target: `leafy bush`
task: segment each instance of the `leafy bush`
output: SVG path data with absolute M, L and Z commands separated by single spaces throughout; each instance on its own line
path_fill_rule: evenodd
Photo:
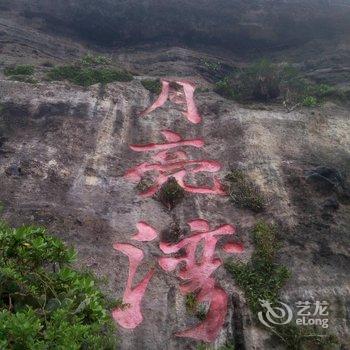
M 141 83 L 146 89 L 155 94 L 160 94 L 162 89 L 162 85 L 159 79 L 152 80 L 148 79 L 144 79 L 146 80 L 142 80 Z
M 30 65 L 16 65 L 18 66 L 4 68 L 6 69 L 4 71 L 5 76 L 11 76 L 24 75 L 28 76 L 33 75 L 34 71 L 34 67 Z
M 228 182 L 228 193 L 232 202 L 241 208 L 245 208 L 253 210 L 255 212 L 260 212 L 264 210 L 265 206 L 265 201 L 258 188 L 255 187 L 247 178 L 242 171 L 238 170 L 230 172 L 225 178 Z
M 0 229 L 0 349 L 7 349 L 97 349 L 115 349 L 114 326 L 106 309 L 107 303 L 101 291 L 96 287 L 94 278 L 89 274 L 76 271 L 69 266 L 74 261 L 76 253 L 73 249 L 67 249 L 59 239 L 46 235 L 44 228 L 25 226 L 16 229 L 12 228 L 1 222 Z
M 81 67 L 77 65 L 73 65 L 69 66 L 61 66 L 53 68 L 48 74 L 48 78 L 51 80 L 67 80 L 75 84 L 83 86 L 88 86 L 93 85 L 97 83 L 107 84 L 116 81 L 120 81 L 124 82 L 131 81 L 133 78 L 129 72 L 116 70 L 111 68 L 101 68 Z

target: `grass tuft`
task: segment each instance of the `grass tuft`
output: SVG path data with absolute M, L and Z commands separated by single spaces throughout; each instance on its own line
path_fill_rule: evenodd
M 246 208 L 251 210 L 255 212 L 262 212 L 265 208 L 265 200 L 258 188 L 252 184 L 252 183 L 245 175 L 242 171 L 238 170 L 234 170 L 229 173 L 225 178 L 228 184 L 227 187 L 228 193 L 232 202 L 236 205 L 241 208 Z
M 30 65 L 16 65 L 18 66 L 9 67 L 5 68 L 4 72 L 5 76 L 29 76 L 34 74 L 34 67 Z
M 72 65 L 68 66 L 59 66 L 54 68 L 48 72 L 47 76 L 49 80 L 67 80 L 77 85 L 84 86 L 90 86 L 98 83 L 105 84 L 117 81 L 126 82 L 130 81 L 134 78 L 129 72 L 116 70 L 112 68 L 101 68 L 83 67 L 76 65 Z
M 160 94 L 162 89 L 162 85 L 159 79 L 152 80 L 148 79 L 144 79 L 146 80 L 142 80 L 141 83 L 144 87 L 145 88 L 151 92 L 155 94 Z

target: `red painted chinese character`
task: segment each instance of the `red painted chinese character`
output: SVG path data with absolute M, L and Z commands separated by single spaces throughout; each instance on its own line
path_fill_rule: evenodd
M 174 177 L 178 183 L 185 191 L 193 193 L 227 195 L 220 182 L 217 178 L 213 177 L 213 187 L 197 187 L 189 185 L 184 181 L 187 174 L 193 174 L 203 172 L 216 173 L 222 168 L 218 162 L 210 160 L 189 160 L 185 151 L 175 151 L 170 154 L 169 150 L 184 146 L 190 146 L 200 148 L 205 145 L 202 139 L 183 140 L 180 135 L 168 130 L 163 130 L 162 134 L 166 141 L 165 143 L 154 143 L 142 145 L 131 145 L 130 148 L 137 152 L 161 151 L 152 156 L 152 161 L 142 163 L 126 172 L 125 178 L 133 182 L 137 183 L 148 173 L 154 174 L 156 178 L 153 185 L 147 190 L 141 193 L 141 196 L 149 197 L 154 195 L 160 188 L 170 177 Z
M 161 93 L 158 98 L 151 106 L 141 113 L 141 116 L 144 116 L 150 113 L 156 109 L 163 106 L 168 99 L 177 104 L 187 104 L 187 111 L 182 114 L 192 123 L 197 124 L 201 122 L 201 117 L 198 112 L 194 99 L 195 84 L 189 81 L 185 80 L 176 80 L 175 82 L 177 85 L 182 86 L 183 91 L 179 91 L 172 86 L 170 81 L 162 79 L 162 89 Z
M 141 303 L 147 287 L 154 273 L 154 268 L 150 270 L 138 285 L 132 288 L 132 284 L 138 267 L 144 258 L 144 254 L 142 250 L 130 244 L 118 243 L 113 245 L 115 250 L 119 251 L 128 256 L 130 267 L 125 291 L 123 297 L 123 302 L 126 306 L 122 308 L 116 308 L 112 314 L 116 322 L 121 326 L 128 329 L 133 329 L 139 325 L 142 322 L 143 318 L 141 311 Z M 145 222 L 140 222 L 137 224 L 138 232 L 131 238 L 138 241 L 151 241 L 157 237 L 157 232 Z
M 210 306 L 205 320 L 198 325 L 177 334 L 180 337 L 190 337 L 199 340 L 210 342 L 214 341 L 223 325 L 227 314 L 227 302 L 228 298 L 226 292 L 216 284 L 212 274 L 223 262 L 215 256 L 215 249 L 219 237 L 225 235 L 233 235 L 236 229 L 230 225 L 224 225 L 210 231 L 208 221 L 199 219 L 188 222 L 191 229 L 192 234 L 176 244 L 164 243 L 160 243 L 160 249 L 166 254 L 178 253 L 182 248 L 185 252 L 181 257 L 163 257 L 159 258 L 159 264 L 166 272 L 174 271 L 180 263 L 185 264 L 176 275 L 184 282 L 180 286 L 181 293 L 185 295 L 194 292 L 198 293 L 196 298 L 200 302 L 208 302 Z M 226 251 L 243 252 L 243 246 L 238 244 L 229 243 L 225 245 Z M 196 252 L 198 245 L 202 240 L 204 244 L 203 249 L 200 259 L 196 259 Z

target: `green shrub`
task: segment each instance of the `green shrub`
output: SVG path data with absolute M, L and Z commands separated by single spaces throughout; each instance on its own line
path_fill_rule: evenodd
M 202 60 L 203 65 L 208 69 L 208 70 L 216 72 L 220 70 L 221 66 L 221 63 L 217 61 L 216 62 L 214 61 L 210 61 L 203 59 L 205 60 Z
M 100 68 L 82 67 L 75 65 L 69 66 L 61 66 L 53 68 L 48 74 L 48 80 L 67 80 L 75 84 L 82 86 L 88 86 L 93 85 L 99 83 L 105 84 L 110 83 L 116 81 L 120 81 L 124 82 L 131 81 L 133 78 L 129 72 L 116 70 L 111 68 Z
M 227 180 L 228 184 L 227 188 L 231 201 L 239 207 L 253 210 L 255 212 L 260 212 L 264 210 L 265 206 L 265 202 L 264 198 L 260 192 L 247 178 L 242 171 L 236 170 L 231 172 L 224 178 Z
M 250 100 L 266 102 L 276 100 L 282 101 L 287 108 L 293 108 L 300 105 L 312 106 L 316 106 L 318 102 L 328 98 L 338 98 L 343 100 L 343 95 L 335 88 L 325 84 L 318 85 L 306 80 L 295 67 L 288 65 L 277 65 L 273 64 L 267 60 L 264 59 L 239 71 L 235 72 L 216 83 L 215 91 L 226 98 L 235 99 L 239 101 L 248 101 Z
M 279 75 L 273 64 L 266 60 L 262 60 L 238 72 L 229 77 L 226 77 L 216 84 L 216 91 L 225 97 L 238 99 L 239 100 L 249 100 L 268 101 L 277 98 L 280 94 L 280 86 L 279 88 L 280 79 Z
M 255 100 L 259 100 L 264 101 L 272 100 L 280 96 L 280 77 L 277 70 L 272 63 L 265 59 L 264 59 L 249 67 L 243 74 L 243 80 L 245 80 L 245 84 L 241 88 L 242 93 L 250 93 Z
M 76 252 L 72 249 L 68 249 L 59 239 L 47 235 L 44 228 L 25 226 L 14 229 L 1 222 L 0 229 L 0 349 L 7 349 L 97 349 L 115 349 L 116 345 L 114 325 L 106 309 L 107 302 L 102 293 L 95 285 L 95 279 L 89 274 L 76 271 L 69 266 L 75 259 Z
M 174 177 L 170 177 L 163 185 L 160 189 L 156 195 L 156 198 L 166 207 L 170 210 L 172 209 L 183 200 L 185 193 L 183 188 L 179 185 Z
M 162 85 L 159 79 L 152 80 L 148 79 L 144 79 L 146 80 L 142 80 L 141 83 L 146 89 L 155 94 L 160 94 L 162 89 Z
M 111 64 L 111 59 L 107 57 L 99 55 L 95 56 L 91 54 L 86 54 L 81 60 L 81 64 L 84 66 L 104 65 L 108 65 Z
M 24 75 L 28 76 L 33 75 L 34 71 L 34 67 L 30 65 L 17 65 L 17 66 L 5 68 L 4 73 L 7 76 L 15 76 L 20 75 L 24 76 Z
M 237 96 L 234 89 L 231 85 L 228 77 L 226 77 L 215 84 L 215 86 L 214 91 L 221 95 L 221 96 L 225 97 L 229 99 L 235 99 Z
M 317 106 L 317 99 L 315 97 L 311 96 L 308 96 L 304 97 L 302 101 L 302 105 L 308 107 L 313 107 Z

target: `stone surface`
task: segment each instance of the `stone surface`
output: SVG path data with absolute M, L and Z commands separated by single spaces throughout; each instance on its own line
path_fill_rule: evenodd
M 0 74 L 0 199 L 5 208 L 2 216 L 12 224 L 33 223 L 47 226 L 51 232 L 77 248 L 79 256 L 79 265 L 107 278 L 106 292 L 116 298 L 122 298 L 128 276 L 128 257 L 112 248 L 115 243 L 130 243 L 140 221 L 145 221 L 159 232 L 166 230 L 176 221 L 186 234 L 188 220 L 200 218 L 208 220 L 214 227 L 229 223 L 237 228 L 233 243 L 242 244 L 246 250 L 232 259 L 248 261 L 253 249 L 249 233 L 257 219 L 264 218 L 280 224 L 279 238 L 282 244 L 279 261 L 289 267 L 293 274 L 282 294 L 282 300 L 291 303 L 300 300 L 327 300 L 331 305 L 330 330 L 338 335 L 345 349 L 350 345 L 349 314 L 349 239 L 350 210 L 348 201 L 331 188 L 324 193 L 311 183 L 308 175 L 316 169 L 336 169 L 330 179 L 338 179 L 342 188 L 349 188 L 350 156 L 350 132 L 349 105 L 329 102 L 314 109 L 303 108 L 288 112 L 279 105 L 242 105 L 222 98 L 211 90 L 210 75 L 203 65 L 202 59 L 219 60 L 232 67 L 247 64 L 247 58 L 229 55 L 223 49 L 222 56 L 176 47 L 167 48 L 121 49 L 108 51 L 115 63 L 136 71 L 138 75 L 132 82 L 82 88 L 65 82 L 52 83 L 41 80 L 48 67 L 39 65 L 48 60 L 54 63 L 69 62 L 89 51 L 84 45 L 34 28 L 34 24 L 14 16 L 0 16 L 2 66 L 12 63 L 33 63 L 39 66 L 36 76 L 41 82 L 36 85 L 10 81 Z M 231 169 L 242 168 L 268 199 L 266 213 L 256 215 L 249 211 L 236 209 L 226 197 L 190 193 L 170 214 L 156 199 L 139 197 L 137 187 L 123 176 L 129 169 L 148 159 L 150 155 L 132 151 L 128 145 L 164 142 L 159 130 L 167 129 L 178 133 L 185 139 L 204 139 L 204 148 L 184 147 L 191 159 L 213 159 L 223 166 L 218 174 L 221 180 Z M 199 322 L 187 315 L 183 297 L 175 274 L 165 272 L 155 263 L 162 254 L 156 237 L 154 242 L 132 242 L 134 246 L 143 250 L 145 256 L 135 275 L 134 286 L 155 266 L 155 271 L 141 304 L 143 322 L 132 331 L 118 328 L 122 349 L 195 349 L 198 343 L 188 338 L 177 338 L 174 334 Z M 216 348 L 233 339 L 239 349 L 272 349 L 269 335 L 254 326 L 243 296 L 228 273 L 220 266 L 214 276 L 229 295 L 228 313 L 222 330 L 215 343 Z M 145 117 L 139 115 L 157 99 L 141 85 L 140 79 L 151 76 L 190 79 L 202 89 L 194 93 L 202 124 L 192 125 L 182 114 L 181 106 L 169 101 Z M 349 80 L 339 77 L 339 67 L 345 68 L 349 45 L 344 41 L 325 44 L 322 58 L 316 56 L 310 47 L 301 54 L 286 51 L 302 67 L 311 62 L 318 67 L 338 59 L 328 71 L 309 69 L 321 79 L 335 79 L 340 86 L 348 86 Z M 186 180 L 194 186 L 211 186 L 211 177 L 195 175 Z M 223 249 L 217 249 L 219 257 L 225 260 L 233 256 Z M 285 54 L 270 53 L 272 58 L 282 60 Z M 222 247 L 228 242 L 219 240 L 218 246 Z M 326 216 L 324 207 L 337 209 L 328 211 Z

